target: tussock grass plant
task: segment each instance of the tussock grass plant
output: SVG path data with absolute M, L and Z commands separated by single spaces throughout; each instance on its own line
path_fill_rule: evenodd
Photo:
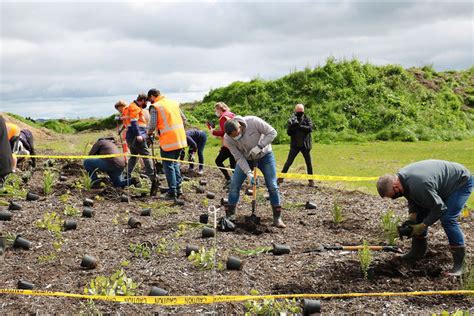
M 360 263 L 361 270 L 365 279 L 369 278 L 368 277 L 368 271 L 371 265 L 373 260 L 372 251 L 369 249 L 368 244 L 365 240 L 363 243 L 363 248 L 359 250 L 358 251 L 358 255 Z

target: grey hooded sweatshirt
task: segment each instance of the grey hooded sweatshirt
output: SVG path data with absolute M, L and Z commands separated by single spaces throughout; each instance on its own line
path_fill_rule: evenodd
M 246 117 L 237 116 L 233 118 L 238 121 L 241 126 L 242 136 L 239 140 L 235 140 L 230 136 L 226 134 L 224 136 L 224 144 L 231 152 L 242 171 L 246 174 L 251 170 L 247 160 L 251 160 L 249 157 L 249 153 L 254 146 L 259 146 L 262 150 L 257 160 L 263 157 L 272 151 L 271 143 L 277 135 L 277 131 L 270 125 L 263 120 L 255 116 L 244 116 Z
M 427 212 L 427 215 L 422 222 L 428 226 L 434 224 L 443 214 L 447 210 L 446 201 L 453 192 L 466 184 L 471 176 L 470 171 L 462 165 L 454 162 L 439 160 L 426 160 L 413 163 L 399 170 L 397 174 L 404 189 L 404 195 L 408 201 L 409 213 Z

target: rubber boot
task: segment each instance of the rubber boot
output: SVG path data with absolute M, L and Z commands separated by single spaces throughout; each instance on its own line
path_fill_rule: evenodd
M 286 228 L 286 226 L 282 220 L 281 217 L 281 210 L 282 210 L 281 206 L 272 206 L 273 214 L 273 225 L 279 228 Z
M 236 205 L 228 205 L 228 203 L 225 207 L 225 213 L 226 219 L 230 220 L 231 221 L 235 221 L 235 215 Z
M 417 237 L 413 237 L 412 239 L 412 243 L 410 251 L 402 256 L 401 257 L 402 260 L 408 263 L 413 263 L 423 258 L 425 255 L 427 251 L 427 239 L 422 237 L 421 238 Z
M 450 272 L 447 273 L 447 275 L 452 276 L 461 276 L 463 272 L 463 267 L 465 255 L 466 251 L 464 246 L 462 247 L 451 247 L 451 251 L 453 258 L 453 267 Z

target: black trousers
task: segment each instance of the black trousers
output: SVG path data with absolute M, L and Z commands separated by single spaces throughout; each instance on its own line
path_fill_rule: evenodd
M 225 168 L 224 161 L 228 159 L 229 159 L 230 163 L 230 168 L 235 169 L 236 162 L 235 159 L 228 148 L 224 146 L 222 146 L 215 160 L 216 165 L 221 168 Z M 224 169 L 220 169 L 224 176 L 225 176 L 226 180 L 230 180 L 231 178 L 230 174 L 229 174 L 228 170 Z
M 305 160 L 306 165 L 308 174 L 313 174 L 312 162 L 311 160 L 310 149 L 307 149 L 303 147 L 290 147 L 290 150 L 286 161 L 284 166 L 282 170 L 282 173 L 287 173 L 287 172 L 291 166 L 293 164 L 294 160 L 300 151 L 302 153 Z

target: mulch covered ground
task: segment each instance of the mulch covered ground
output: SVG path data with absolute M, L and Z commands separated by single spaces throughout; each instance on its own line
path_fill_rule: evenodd
M 1 259 L 0 288 L 16 288 L 18 280 L 27 280 L 35 284 L 35 289 L 80 293 L 92 278 L 100 275 L 109 276 L 118 269 L 123 261 L 129 261 L 125 274 L 138 283 L 137 295 L 147 295 L 152 285 L 168 290 L 170 295 L 249 294 L 252 289 L 263 294 L 378 292 L 453 290 L 462 288 L 458 279 L 444 277 L 442 273 L 450 267 L 451 261 L 445 234 L 438 223 L 431 229 L 428 256 L 412 268 L 400 265 L 394 253 L 374 252 L 375 279 L 367 280 L 361 275 L 357 253 L 344 251 L 303 252 L 321 245 L 359 245 L 365 240 L 374 246 L 384 243 L 380 225 L 381 215 L 391 208 L 403 218 L 405 201 L 391 201 L 358 192 L 337 190 L 325 187 L 321 184 L 316 188 L 311 188 L 300 183 L 287 181 L 280 188 L 284 207 L 283 219 L 289 227 L 282 230 L 271 226 L 272 216 L 269 202 L 263 197 L 266 191 L 260 187 L 257 211 L 263 224 L 255 228 L 245 224 L 244 215 L 250 215 L 251 206 L 250 197 L 242 195 L 238 210 L 238 228 L 235 232 L 217 233 L 217 240 L 201 238 L 201 228 L 188 222 L 196 222 L 209 205 L 219 206 L 221 198 L 227 195 L 222 189 L 223 179 L 218 171 L 208 169 L 203 178 L 194 178 L 185 187 L 185 205 L 154 211 L 154 216 L 144 218 L 138 214 L 146 206 L 155 206 L 159 198 L 133 197 L 130 203 L 119 202 L 121 192 L 97 190 L 86 192 L 75 187 L 73 183 L 79 178 L 80 164 L 58 162 L 53 166 L 69 177 L 67 181 L 57 183 L 53 194 L 32 202 L 21 200 L 22 210 L 14 212 L 12 221 L 2 222 L 3 235 L 21 235 L 34 243 L 30 250 L 18 250 L 9 246 Z M 322 312 L 327 314 L 356 313 L 423 314 L 472 309 L 473 300 L 462 296 L 429 296 L 425 297 L 413 297 L 326 299 L 322 301 Z M 2 314 L 19 313 L 53 313 L 67 314 L 93 311 L 85 300 L 11 295 L 0 295 L 0 310 Z M 95 306 L 99 311 L 107 313 L 203 313 L 216 311 L 220 314 L 243 314 L 244 303 L 169 307 L 112 303 L 96 301 Z M 64 218 L 63 210 L 66 203 L 82 211 L 82 202 L 85 197 L 95 199 L 93 218 L 76 217 L 78 224 L 77 230 L 61 232 L 64 242 L 59 251 L 55 251 L 52 245 L 54 238 L 50 232 L 38 228 L 36 223 L 45 213 L 56 212 Z M 183 253 L 186 245 L 204 246 L 209 250 L 216 242 L 219 260 L 224 262 L 230 254 L 245 260 L 242 271 L 211 271 L 196 269 Z M 291 246 L 290 255 L 276 256 L 269 254 L 250 256 L 239 254 L 234 248 L 249 250 L 261 246 L 271 246 L 273 242 Z M 167 250 L 158 254 L 155 250 L 149 259 L 137 258 L 129 249 L 129 245 L 149 241 L 156 249 L 160 245 Z M 41 169 L 25 184 L 29 190 L 41 194 L 43 175 Z M 215 199 L 206 199 L 204 194 L 196 194 L 193 185 L 200 179 L 207 179 L 206 191 L 217 193 Z M 90 254 L 99 260 L 98 268 L 86 271 L 79 265 L 84 254 Z M 461 222 L 467 238 L 468 252 L 473 248 L 473 228 L 469 217 Z M 331 211 L 335 202 L 342 206 L 344 217 L 342 224 L 333 224 Z M 141 228 L 133 229 L 128 227 L 127 222 L 129 215 L 141 220 Z M 304 206 L 305 201 L 313 201 L 318 207 L 314 210 L 307 210 Z M 62 203 L 58 197 L 70 190 L 68 202 Z M 397 241 L 405 251 L 411 241 Z M 57 257 L 48 261 L 43 259 L 52 254 Z

